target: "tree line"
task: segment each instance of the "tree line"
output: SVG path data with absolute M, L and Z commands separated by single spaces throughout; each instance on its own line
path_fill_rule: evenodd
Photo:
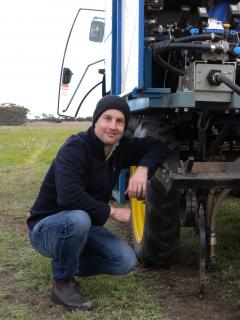
M 33 121 L 44 121 L 57 122 L 61 123 L 59 122 L 65 121 L 63 122 L 70 121 L 68 122 L 75 121 L 92 121 L 92 116 L 84 117 L 80 117 L 74 118 L 66 116 L 62 116 L 55 117 L 54 115 L 50 114 L 42 113 L 41 116 L 35 116 L 34 119 L 30 119 Z
M 26 122 L 27 118 L 27 114 L 29 113 L 29 110 L 26 108 L 22 106 L 17 105 L 12 103 L 2 103 L 4 104 L 0 104 L 0 125 L 22 125 Z
M 27 116 L 30 111 L 26 108 L 22 106 L 14 104 L 15 103 L 3 103 L 1 104 L 0 105 L 0 125 L 22 125 L 28 121 L 32 122 L 37 121 L 48 121 L 53 122 L 60 123 L 63 121 L 92 121 L 92 117 L 87 117 L 85 118 L 79 117 L 75 119 L 73 118 L 63 116 L 55 117 L 54 115 L 50 114 L 42 113 L 41 116 L 35 116 L 34 119 L 28 119 Z

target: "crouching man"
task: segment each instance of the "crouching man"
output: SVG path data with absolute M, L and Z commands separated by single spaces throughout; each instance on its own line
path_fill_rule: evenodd
M 125 99 L 111 95 L 104 97 L 98 102 L 94 112 L 92 126 L 86 131 L 72 136 L 63 144 L 45 176 L 38 195 L 30 211 L 30 215 L 27 221 L 30 232 L 29 236 L 32 246 L 42 255 L 51 258 L 52 262 L 53 283 L 51 291 L 51 297 L 53 301 L 70 309 L 91 309 L 93 303 L 81 295 L 76 285 L 74 276 L 87 276 L 100 274 L 119 275 L 127 274 L 134 269 L 137 261 L 134 251 L 125 242 L 103 227 L 108 218 L 124 223 L 129 223 L 132 211 L 128 208 L 114 208 L 108 204 L 115 184 L 122 168 L 128 168 L 132 165 L 137 165 L 136 171 L 130 178 L 126 192 L 129 197 L 145 198 L 147 180 L 161 163 L 167 157 L 169 152 L 166 146 L 160 142 L 147 138 L 131 138 L 123 135 L 130 117 L 129 107 Z

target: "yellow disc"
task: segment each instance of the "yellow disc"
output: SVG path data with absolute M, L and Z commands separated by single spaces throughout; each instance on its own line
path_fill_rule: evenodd
M 133 198 L 131 199 L 132 219 L 132 224 L 133 228 L 134 236 L 137 242 L 138 243 L 142 242 L 144 228 L 145 214 L 145 205 L 144 201 L 140 200 L 137 200 L 137 198 Z M 136 170 L 136 166 L 131 166 L 130 169 L 130 174 L 132 175 Z

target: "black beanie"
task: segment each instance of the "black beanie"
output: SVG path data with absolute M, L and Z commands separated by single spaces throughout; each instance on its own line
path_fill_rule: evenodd
M 128 105 L 126 101 L 122 98 L 118 96 L 112 95 L 107 95 L 100 99 L 97 104 L 95 110 L 93 114 L 93 125 L 94 125 L 103 112 L 104 112 L 109 109 L 116 109 L 120 111 L 124 114 L 125 118 L 125 128 L 127 125 L 129 120 L 130 114 L 130 110 Z

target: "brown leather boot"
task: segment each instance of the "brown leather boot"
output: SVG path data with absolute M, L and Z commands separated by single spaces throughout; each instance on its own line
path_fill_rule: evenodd
M 91 301 L 81 296 L 81 295 L 76 289 L 76 287 L 73 279 L 69 279 L 68 281 L 56 282 L 53 285 L 51 291 L 51 298 L 53 302 L 63 305 L 65 308 L 70 309 L 76 309 L 89 310 L 91 309 L 93 305 Z

